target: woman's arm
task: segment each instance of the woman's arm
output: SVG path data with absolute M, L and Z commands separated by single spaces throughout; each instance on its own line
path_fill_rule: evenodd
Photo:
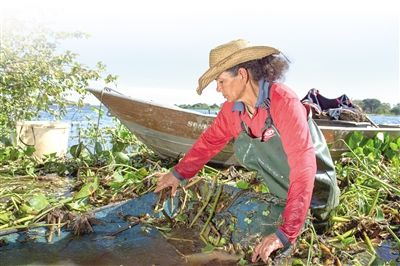
M 294 243 L 305 221 L 312 195 L 316 170 L 316 159 L 311 137 L 308 126 L 306 110 L 299 100 L 291 90 L 284 87 L 284 90 L 278 90 L 276 95 L 272 94 L 277 99 L 271 99 L 271 114 L 274 122 L 280 134 L 284 150 L 287 156 L 290 169 L 289 180 L 289 186 L 286 204 L 283 214 L 283 223 L 276 233 L 284 245 L 285 243 L 285 236 L 290 243 Z
M 232 118 L 233 116 L 231 103 L 226 102 L 223 106 L 211 125 L 200 136 L 192 147 L 178 164 L 174 167 L 173 172 L 178 179 L 188 179 L 196 175 L 199 170 L 212 158 L 225 147 L 225 146 L 233 137 L 231 130 Z

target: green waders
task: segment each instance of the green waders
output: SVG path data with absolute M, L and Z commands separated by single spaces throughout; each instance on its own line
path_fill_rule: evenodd
M 289 185 L 289 167 L 286 152 L 285 154 L 279 133 L 273 124 L 269 109 L 268 99 L 265 104 L 269 115 L 265 123 L 264 130 L 274 130 L 274 135 L 265 142 L 261 142 L 259 138 L 253 138 L 249 136 L 246 124 L 242 120 L 242 126 L 244 130 L 235 141 L 235 154 L 239 162 L 248 169 L 257 171 L 259 175 L 263 177 L 271 193 L 282 199 L 286 199 Z M 336 182 L 336 176 L 333 162 L 331 157 L 324 137 L 312 118 L 308 118 L 308 123 L 316 154 L 317 166 L 317 170 L 311 203 L 311 213 L 316 219 L 315 224 L 324 223 L 327 219 L 331 210 L 338 205 L 338 200 L 340 192 Z

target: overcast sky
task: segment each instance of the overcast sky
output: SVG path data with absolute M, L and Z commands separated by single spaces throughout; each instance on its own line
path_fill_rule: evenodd
M 285 81 L 301 98 L 313 87 L 330 99 L 346 93 L 351 99 L 375 98 L 391 104 L 400 103 L 399 72 L 399 12 L 394 1 L 353 1 L 349 0 L 321 1 L 218 0 L 208 1 L 180 1 L 176 0 L 152 1 L 85 1 L 81 0 L 57 1 L 30 1 L 14 0 L 0 3 L 1 21 L 11 18 L 28 19 L 43 23 L 55 30 L 83 31 L 92 35 L 88 40 L 69 41 L 63 44 L 65 48 L 80 54 L 79 61 L 93 67 L 98 60 L 105 63 L 109 72 L 119 76 L 117 90 L 129 95 L 153 101 L 173 104 L 202 102 L 213 103 L 223 103 L 223 98 L 215 92 L 215 82 L 206 88 L 200 97 L 195 92 L 199 76 L 207 69 L 209 50 L 217 45 L 242 37 L 252 43 L 273 46 L 282 51 L 292 62 Z M 95 84 L 101 88 L 105 84 Z

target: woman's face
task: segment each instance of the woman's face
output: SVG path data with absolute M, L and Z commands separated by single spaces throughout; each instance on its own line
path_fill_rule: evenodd
M 223 97 L 229 102 L 240 101 L 243 95 L 245 88 L 245 84 L 243 81 L 243 76 L 242 76 L 240 71 L 237 72 L 239 73 L 235 76 L 231 76 L 233 75 L 229 72 L 225 71 L 218 76 L 216 80 L 217 84 L 217 88 L 216 89 L 217 91 L 222 93 Z

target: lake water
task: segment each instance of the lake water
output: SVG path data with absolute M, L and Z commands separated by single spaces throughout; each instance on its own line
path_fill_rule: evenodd
M 368 115 L 369 118 L 375 123 L 379 125 L 380 124 L 389 124 L 400 125 L 400 116 L 394 116 L 376 115 Z
M 100 128 L 113 126 L 115 124 L 114 119 L 109 113 L 106 107 L 102 106 L 102 110 L 104 111 L 104 115 L 99 119 L 99 114 L 94 110 L 100 106 L 91 106 L 87 105 L 81 108 L 73 107 L 68 107 L 66 116 L 61 120 L 68 123 L 69 123 L 71 127 L 70 131 L 69 146 L 71 146 L 78 143 L 79 139 L 79 132 L 83 129 L 87 127 L 90 123 L 95 124 L 99 123 Z M 370 119 L 377 124 L 393 124 L 400 125 L 400 116 L 371 115 L 369 115 Z M 54 120 L 54 117 L 53 117 L 47 113 L 43 112 L 39 115 L 38 120 Z M 208 114 L 210 110 L 194 110 L 199 112 Z

